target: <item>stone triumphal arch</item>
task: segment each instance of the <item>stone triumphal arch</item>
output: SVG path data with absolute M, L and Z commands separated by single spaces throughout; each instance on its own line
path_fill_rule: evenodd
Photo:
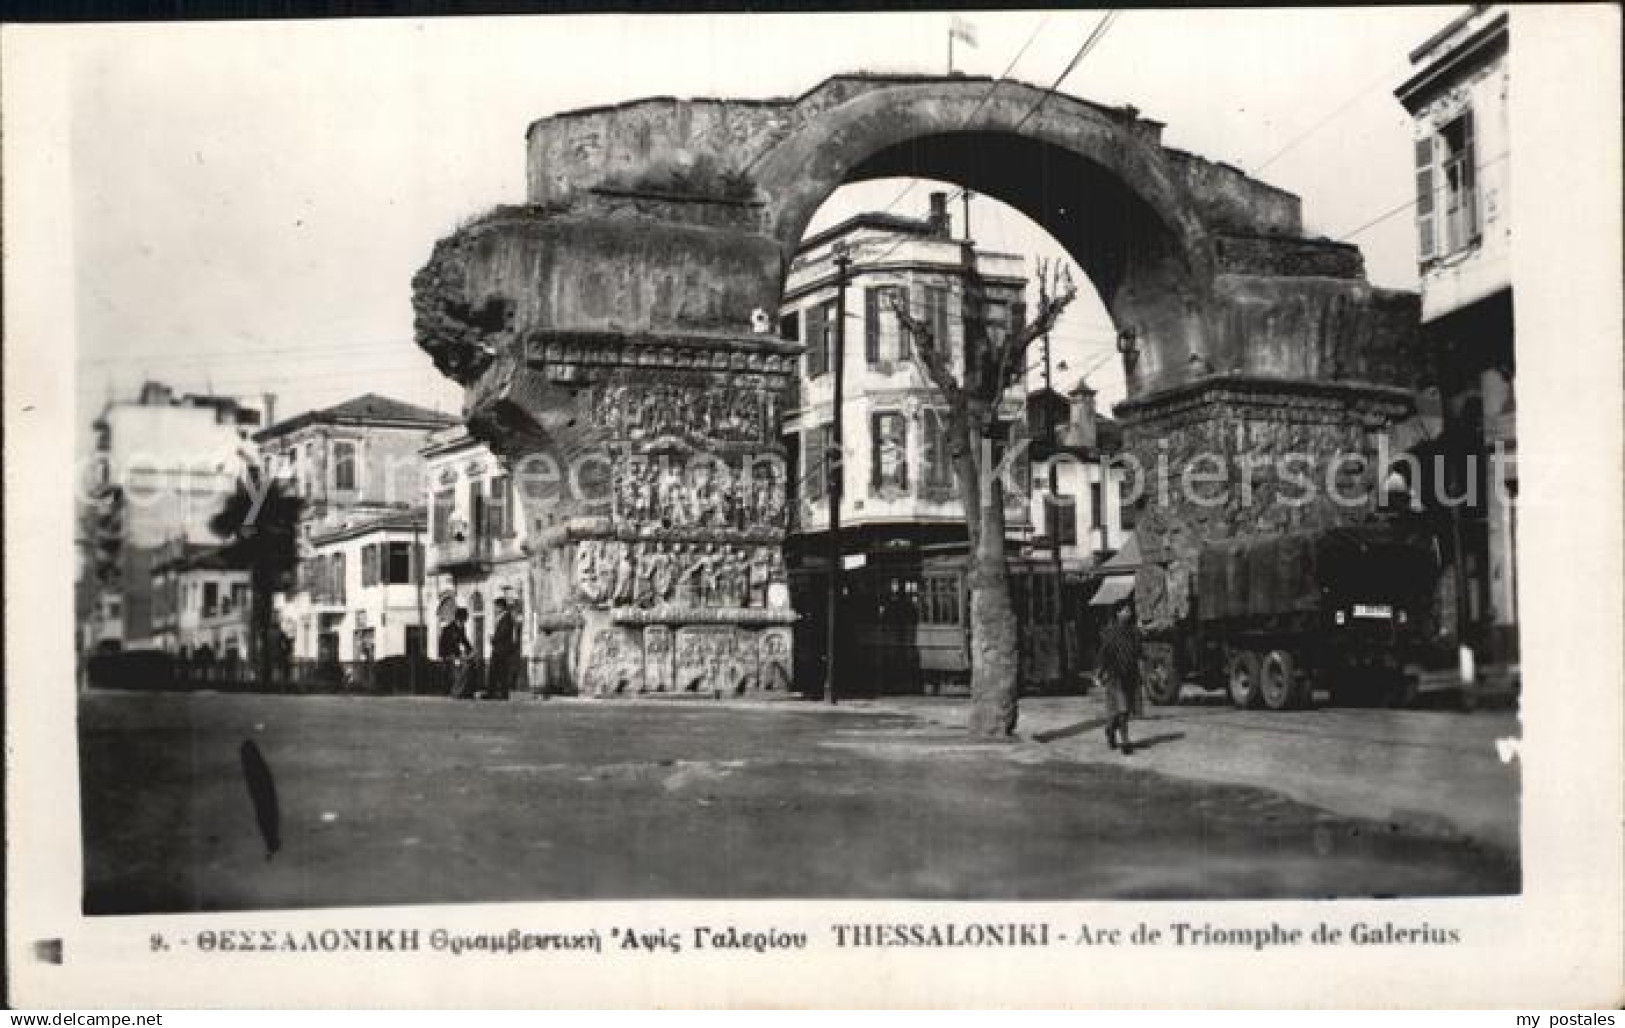
M 1369 509 L 1327 501 L 1280 504 L 1279 455 L 1303 454 L 1355 496 L 1376 475 L 1376 433 L 1408 411 L 1417 315 L 1415 296 L 1373 289 L 1355 246 L 1304 237 L 1299 199 L 1226 166 L 1162 145 L 1160 123 L 1120 110 L 987 78 L 835 76 L 794 100 L 648 99 L 543 118 L 529 127 L 526 204 L 493 208 L 439 243 L 414 283 L 417 342 L 465 390 L 468 425 L 511 465 L 523 498 L 532 566 L 532 615 L 549 666 L 583 692 L 768 689 L 786 686 L 791 634 L 781 552 L 789 506 L 777 422 L 801 347 L 772 333 L 785 273 L 806 226 L 823 199 L 845 182 L 903 174 L 951 181 L 1013 205 L 1049 231 L 1090 278 L 1118 328 L 1130 398 L 1117 409 L 1141 467 L 1179 467 L 1200 452 L 1227 456 L 1225 475 L 1245 486 L 1216 507 L 1153 487 L 1140 520 L 1142 605 L 1178 604 L 1196 547 L 1211 539 L 1361 518 Z

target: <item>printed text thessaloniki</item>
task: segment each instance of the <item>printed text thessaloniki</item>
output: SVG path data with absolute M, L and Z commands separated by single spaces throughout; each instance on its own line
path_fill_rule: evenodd
M 958 923 L 923 924 L 919 923 L 875 923 L 871 924 L 837 924 L 832 926 L 839 947 L 982 947 L 987 946 L 1042 947 L 1050 945 L 1049 925 L 1041 923 L 962 924 Z

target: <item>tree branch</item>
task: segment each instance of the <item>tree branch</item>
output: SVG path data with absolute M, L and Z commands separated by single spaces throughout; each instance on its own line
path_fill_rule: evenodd
M 930 326 L 924 322 L 912 316 L 908 309 L 906 299 L 899 296 L 900 290 L 887 294 L 887 303 L 909 336 L 911 354 L 921 366 L 943 397 L 953 403 L 957 403 L 964 393 L 962 387 L 949 366 L 947 355 L 938 346 Z
M 1000 346 L 997 366 L 999 370 L 999 386 L 1001 390 L 1009 386 L 1025 368 L 1025 352 L 1032 342 L 1050 332 L 1060 316 L 1076 297 L 1077 291 L 1069 265 L 1054 264 L 1040 257 L 1036 268 L 1040 294 L 1038 311 L 1034 319 L 1017 332 L 1009 332 Z

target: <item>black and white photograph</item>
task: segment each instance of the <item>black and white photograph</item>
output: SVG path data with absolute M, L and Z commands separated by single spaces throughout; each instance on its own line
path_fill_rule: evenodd
M 54 748 L 52 864 L 86 932 L 158 922 L 142 955 L 229 938 L 182 928 L 206 915 L 309 916 L 703 902 L 739 913 L 778 901 L 841 905 L 812 943 L 838 951 L 1091 946 L 1087 919 L 1032 910 L 1150 910 L 1170 946 L 1264 950 L 1283 939 L 1246 901 L 1310 902 L 1359 948 L 1441 953 L 1489 945 L 1442 911 L 1533 902 L 1530 819 L 1585 822 L 1532 796 L 1597 794 L 1596 828 L 1618 834 L 1619 744 L 1554 792 L 1531 785 L 1535 703 L 1564 703 L 1563 725 L 1619 716 L 1618 635 L 1563 640 L 1563 663 L 1525 661 L 1555 609 L 1524 578 L 1570 583 L 1562 604 L 1618 614 L 1618 533 L 1581 548 L 1583 496 L 1552 487 L 1580 461 L 1618 511 L 1616 432 L 1585 434 L 1561 470 L 1535 463 L 1566 423 L 1533 416 L 1526 395 L 1595 358 L 1604 416 L 1620 415 L 1618 336 L 1530 342 L 1529 267 L 1574 269 L 1572 302 L 1618 312 L 1618 285 L 1529 242 L 1530 197 L 1562 205 L 1561 186 L 1522 169 L 1524 63 L 1560 25 L 1584 21 L 1617 43 L 1618 10 L 1481 4 L 1369 8 L 715 12 L 40 26 L 8 31 L 8 53 L 53 45 L 54 158 L 21 176 L 8 107 L 6 209 L 33 180 L 51 183 L 60 256 L 29 270 L 8 250 L 8 308 L 32 272 L 58 271 L 49 336 L 7 334 L 8 429 L 37 380 L 64 402 L 51 428 L 8 432 L 8 468 L 31 437 L 54 436 L 47 527 L 61 536 L 49 604 L 18 592 L 21 538 L 8 523 L 7 650 L 48 649 L 60 675 L 27 683 L 69 726 Z M 794 948 L 797 933 L 686 926 L 682 947 Z M 1617 76 L 1581 80 L 1576 110 L 1617 112 Z M 605 921 L 593 947 L 666 946 Z M 1605 868 L 1595 895 L 1619 899 L 1619 867 Z M 31 497 L 8 475 L 7 510 Z M 1618 268 L 1617 237 L 1592 269 Z

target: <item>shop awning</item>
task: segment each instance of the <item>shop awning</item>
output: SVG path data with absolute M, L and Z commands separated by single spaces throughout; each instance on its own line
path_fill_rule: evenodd
M 1134 578 L 1127 576 L 1120 576 L 1105 579 L 1090 601 L 1090 606 L 1113 606 L 1132 597 L 1134 590 Z

